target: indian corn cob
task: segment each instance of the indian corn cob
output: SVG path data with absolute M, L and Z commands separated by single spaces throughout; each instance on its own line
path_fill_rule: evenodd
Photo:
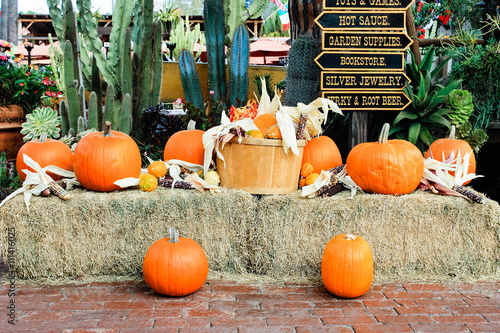
M 328 184 L 322 187 L 315 192 L 315 196 L 330 196 L 335 194 L 339 192 L 344 189 L 343 184 L 339 182 L 339 179 L 345 175 L 345 164 L 327 170 L 330 172 L 330 180 Z
M 463 195 L 468 198 L 474 202 L 482 204 L 484 204 L 484 199 L 474 191 L 461 186 L 456 185 L 452 187 L 452 191 L 453 190 Z
M 304 139 L 304 134 L 306 126 L 307 120 L 307 114 L 301 113 L 300 116 L 298 124 L 298 126 L 296 134 L 296 138 L 297 140 L 301 140 Z
M 64 189 L 58 184 L 52 181 L 50 182 L 49 183 L 49 188 L 51 192 L 52 193 L 61 199 L 66 200 L 70 199 L 71 197 L 71 195 Z
M 189 189 L 194 189 L 194 187 L 191 183 L 184 181 L 179 181 L 175 182 L 174 188 Z M 158 186 L 168 187 L 172 187 L 173 178 L 164 178 L 162 179 L 158 179 Z

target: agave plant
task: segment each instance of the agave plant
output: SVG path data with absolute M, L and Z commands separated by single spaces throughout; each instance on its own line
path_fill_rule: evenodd
M 411 105 L 406 109 L 400 112 L 392 123 L 390 134 L 395 134 L 397 138 L 407 140 L 415 144 L 422 150 L 433 142 L 435 138 L 432 133 L 437 128 L 450 128 L 450 122 L 444 116 L 451 111 L 442 107 L 449 93 L 460 86 L 462 80 L 449 79 L 445 84 L 444 80 L 439 78 L 439 74 L 442 69 L 450 58 L 447 59 L 432 69 L 435 51 L 432 45 L 428 50 L 418 67 L 414 56 L 411 52 L 412 62 L 406 64 L 406 73 L 412 82 L 406 84 L 404 91 L 412 101 Z

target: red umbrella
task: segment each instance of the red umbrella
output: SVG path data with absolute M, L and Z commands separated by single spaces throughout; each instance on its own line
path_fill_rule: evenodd
M 264 64 L 266 64 L 266 56 L 278 57 L 282 57 L 287 56 L 290 46 L 285 44 L 281 44 L 265 38 L 262 38 L 250 44 L 250 57 L 264 57 Z

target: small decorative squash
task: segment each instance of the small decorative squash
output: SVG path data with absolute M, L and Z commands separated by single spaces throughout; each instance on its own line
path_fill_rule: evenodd
M 202 165 L 204 164 L 204 147 L 202 138 L 204 131 L 192 129 L 193 130 L 184 130 L 177 132 L 170 137 L 165 145 L 164 154 L 164 160 L 167 161 L 172 159 L 176 159 L 195 164 Z
M 107 121 L 103 132 L 92 132 L 83 137 L 78 143 L 75 149 L 74 156 L 74 169 L 77 179 L 84 188 L 91 190 L 103 192 L 108 192 L 121 189 L 122 188 L 114 184 L 114 181 L 130 177 L 138 178 L 141 172 L 141 155 L 138 147 L 134 140 L 129 136 L 122 132 L 111 130 L 111 123 Z
M 267 133 L 270 127 L 277 124 L 277 122 L 276 118 L 274 114 L 269 113 L 267 114 L 261 114 L 254 118 L 254 123 L 259 129 L 262 133 Z
M 157 178 L 161 178 L 165 176 L 167 171 L 167 169 L 165 163 L 161 161 L 153 161 L 148 167 L 148 173 L 156 177 Z
M 16 160 L 16 168 L 21 179 L 24 181 L 27 175 L 21 170 L 27 169 L 33 172 L 35 171 L 25 164 L 23 158 L 23 154 L 26 154 L 39 164 L 42 168 L 49 165 L 53 165 L 69 171 L 73 171 L 73 154 L 70 148 L 60 140 L 48 139 L 46 135 L 42 135 L 40 139 L 26 142 L 20 149 L 18 152 Z M 56 181 L 62 178 L 61 176 L 50 173 L 47 174 Z
M 259 130 L 250 130 L 246 132 L 245 133 L 245 134 L 253 138 L 256 138 L 265 139 L 265 137 L 263 133 Z
M 388 140 L 389 124 L 385 123 L 380 134 L 378 142 L 371 142 L 359 144 L 352 149 L 347 158 L 346 165 L 346 169 L 347 173 L 358 186 L 366 192 L 397 195 L 410 193 L 416 189 L 420 182 L 423 175 L 424 169 L 423 157 L 420 151 L 416 146 L 409 142 L 404 140 Z
M 142 191 L 148 192 L 152 191 L 156 189 L 158 185 L 158 182 L 157 177 L 151 174 L 147 173 L 148 174 L 143 174 L 140 178 L 139 185 L 139 189 Z
M 304 148 L 303 154 L 302 165 L 309 163 L 312 165 L 315 172 L 319 173 L 323 170 L 328 170 L 337 166 L 342 165 L 342 159 L 341 155 L 337 146 L 333 140 L 327 136 L 321 136 L 309 140 Z
M 281 131 L 280 130 L 278 124 L 274 124 L 276 125 L 271 126 L 267 132 L 266 134 L 266 138 L 271 139 L 282 139 Z
M 459 152 L 462 159 L 463 159 L 464 155 L 470 152 L 473 152 L 470 155 L 469 162 L 468 173 L 475 173 L 476 169 L 476 159 L 472 148 L 465 140 L 455 139 L 455 127 L 453 124 L 448 138 L 440 139 L 434 141 L 424 155 L 425 158 L 428 158 L 432 156 L 435 160 L 442 161 L 446 160 L 453 151 L 456 159 Z M 454 175 L 454 171 L 449 171 L 450 175 Z M 464 185 L 468 184 L 470 180 L 466 182 L 465 181 Z
M 314 168 L 309 162 L 304 164 L 301 167 L 301 175 L 302 177 L 306 177 L 310 174 L 314 172 Z
M 207 279 L 208 273 L 208 262 L 206 254 L 199 244 L 193 240 L 188 238 L 179 238 L 174 228 L 170 228 L 170 238 L 166 238 L 158 240 L 148 249 L 143 262 L 143 273 L 145 281 L 156 293 L 172 296 L 184 296 L 192 293 L 201 288 Z
M 312 184 L 316 181 L 319 176 L 319 174 L 317 173 L 311 173 L 304 179 L 306 179 L 305 183 L 306 185 L 310 185 Z
M 301 188 L 305 186 L 306 186 L 306 179 L 305 177 L 301 177 L 299 180 L 299 187 Z
M 207 172 L 208 173 L 204 176 L 204 180 L 209 184 L 218 186 L 220 183 L 220 176 L 216 171 L 212 170 L 211 170 Z
M 322 257 L 321 272 L 322 280 L 327 290 L 338 297 L 351 298 L 359 297 L 369 290 L 373 279 L 373 262 L 372 253 L 369 244 L 361 237 L 349 234 L 343 234 L 333 237 L 326 246 Z

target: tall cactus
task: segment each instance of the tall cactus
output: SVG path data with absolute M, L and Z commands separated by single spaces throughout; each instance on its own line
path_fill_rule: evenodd
M 230 62 L 229 71 L 229 100 L 232 106 L 236 104 L 236 99 L 239 99 L 241 103 L 246 101 L 248 93 L 248 81 L 249 53 L 250 55 L 249 46 L 249 35 L 245 25 L 239 25 L 235 31 L 232 41 L 229 57 Z
M 225 29 L 224 0 L 204 0 L 204 18 L 205 34 L 207 46 L 208 72 L 208 83 L 209 89 L 213 91 L 215 100 L 223 100 L 226 96 L 226 84 L 225 61 Z
M 196 107 L 203 109 L 204 104 L 200 82 L 198 74 L 196 70 L 194 61 L 192 53 L 188 50 L 182 50 L 179 56 L 179 66 L 181 74 L 181 80 L 186 99 L 187 102 L 191 103 Z
M 286 86 L 284 94 L 284 104 L 292 106 L 300 103 L 308 104 L 314 100 L 319 96 L 320 88 L 319 84 L 320 73 L 320 69 L 314 61 L 321 51 L 321 41 L 311 36 L 301 36 L 294 40 L 288 55 L 289 59 L 289 63 L 287 71 Z

